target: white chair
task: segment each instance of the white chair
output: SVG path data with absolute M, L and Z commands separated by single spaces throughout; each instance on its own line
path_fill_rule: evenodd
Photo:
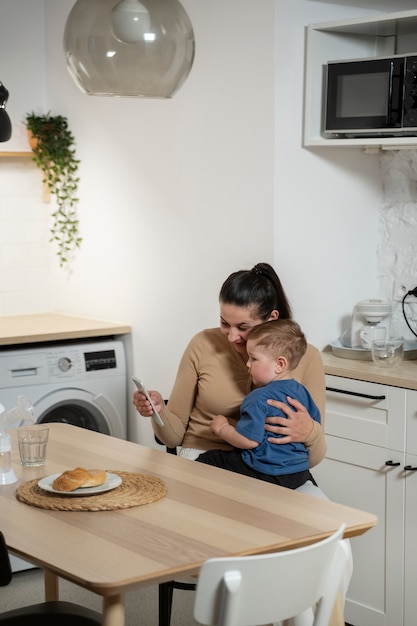
M 353 573 L 353 558 L 351 546 L 349 538 L 344 540 L 348 556 L 344 574 L 342 578 L 342 582 L 340 591 L 341 593 L 341 606 L 344 607 L 346 596 Z M 310 481 L 308 481 L 296 489 L 297 492 L 304 493 L 321 499 L 330 500 L 327 496 L 320 488 L 316 486 Z M 302 624 L 298 625 L 293 626 L 303 626 Z
M 312 624 L 316 626 L 328 626 L 337 594 L 339 590 L 347 561 L 349 557 L 346 544 L 342 539 L 345 526 L 343 524 L 336 533 L 324 540 L 301 548 L 269 554 L 235 558 L 231 557 L 210 559 L 204 563 L 199 573 L 194 610 L 194 617 L 198 623 L 208 626 L 251 626 L 274 623 L 307 613 L 315 612 Z

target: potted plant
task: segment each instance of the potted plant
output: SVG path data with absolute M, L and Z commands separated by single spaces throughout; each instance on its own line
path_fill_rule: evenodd
M 76 249 L 80 246 L 82 240 L 79 234 L 79 222 L 77 214 L 78 167 L 80 162 L 76 157 L 74 145 L 74 137 L 68 127 L 68 120 L 65 116 L 38 115 L 32 112 L 26 115 L 25 122 L 27 127 L 29 142 L 34 153 L 33 160 L 43 172 L 43 182 L 55 197 L 57 208 L 52 212 L 53 222 L 50 230 L 51 234 L 51 241 L 55 241 L 58 247 L 57 253 L 61 266 L 68 262 Z

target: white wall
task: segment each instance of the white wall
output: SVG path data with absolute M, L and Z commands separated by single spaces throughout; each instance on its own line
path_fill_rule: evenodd
M 79 91 L 67 72 L 62 51 L 62 32 L 73 0 L 58 2 L 46 0 L 46 66 L 48 110 L 66 115 L 77 140 L 77 151 L 81 160 L 80 213 L 83 245 L 69 276 L 58 268 L 52 253 L 50 259 L 50 309 L 102 318 L 126 321 L 133 325 L 133 369 L 151 386 L 169 394 L 180 355 L 192 334 L 201 328 L 218 324 L 217 294 L 222 281 L 231 271 L 252 265 L 259 260 L 273 261 L 273 241 L 274 93 L 274 0 L 264 0 L 253 29 L 253 3 L 248 0 L 183 1 L 195 29 L 197 43 L 195 64 L 184 86 L 171 101 L 88 97 Z
M 357 17 L 387 10 L 410 10 L 410 0 L 399 1 L 388 7 L 387 2 L 375 0 L 349 1 L 333 4 L 308 0 L 292 0 L 290 9 L 287 0 L 277 0 L 276 69 L 276 145 L 274 235 L 274 264 L 282 279 L 292 303 L 295 316 L 301 324 L 311 342 L 322 348 L 339 337 L 349 325 L 353 306 L 358 301 L 371 298 L 391 299 L 396 278 L 403 276 L 407 267 L 417 286 L 416 258 L 417 254 L 417 205 L 415 201 L 415 177 L 413 167 L 416 151 L 408 150 L 388 156 L 370 155 L 357 148 L 302 148 L 303 82 L 305 24 Z M 395 331 L 410 339 L 415 339 L 406 326 L 399 303 L 393 303 Z M 409 320 L 417 320 L 417 306 L 407 306 Z M 395 172 L 390 174 L 390 166 L 395 155 Z M 404 187 L 408 204 L 404 210 Z M 290 59 L 290 63 L 281 60 Z
M 30 312 L 34 310 L 48 310 L 49 304 L 48 223 L 49 207 L 42 202 L 41 173 L 29 159 L 1 159 L 0 161 L 0 315 Z M 12 121 L 12 139 L 8 142 L 0 143 L 0 150 L 28 150 L 26 131 L 22 123 L 25 113 L 37 107 L 46 112 L 45 68 L 45 46 L 43 0 L 2 0 L 0 7 L 0 80 L 10 92 L 7 109 Z
M 343 319 L 350 315 L 354 302 L 377 295 L 378 214 L 382 198 L 382 184 L 378 158 L 356 150 L 321 149 L 307 150 L 301 148 L 304 32 L 306 23 L 360 15 L 371 11 L 307 0 L 263 0 L 255 4 L 249 0 L 182 0 L 196 31 L 196 56 L 193 69 L 180 91 L 169 101 L 91 97 L 80 92 L 66 70 L 61 34 L 74 0 L 3 0 L 0 9 L 0 35 L 6 26 L 11 34 L 6 43 L 0 36 L 0 73 L 2 81 L 17 95 L 16 79 L 28 88 L 18 93 L 23 112 L 39 107 L 67 116 L 77 141 L 77 153 L 81 160 L 80 225 L 84 241 L 70 273 L 60 270 L 48 240 L 47 206 L 41 203 L 37 189 L 39 173 L 29 161 L 0 161 L 0 234 L 7 220 L 15 221 L 7 236 L 0 235 L 1 245 L 13 243 L 16 255 L 0 254 L 0 279 L 6 269 L 9 282 L 0 284 L 0 315 L 52 310 L 132 323 L 132 370 L 150 385 L 168 396 L 180 356 L 192 333 L 218 322 L 217 294 L 221 283 L 229 273 L 263 260 L 274 263 L 293 304 L 294 312 L 312 342 L 321 347 L 340 336 Z M 34 68 L 27 69 L 27 54 L 34 45 L 35 58 L 44 53 L 20 27 L 24 7 L 45 6 L 45 27 L 38 14 L 32 20 L 45 42 L 46 62 L 35 70 L 46 83 L 44 104 L 30 87 Z M 134 434 L 147 444 L 153 442 L 149 431 L 131 412 Z M 30 252 L 19 234 L 19 227 L 36 242 Z M 28 271 L 34 262 L 39 266 L 35 282 Z M 29 220 L 37 221 L 33 234 Z
M 318 148 L 305 150 L 302 146 L 304 49 L 305 28 L 306 24 L 371 14 L 368 10 L 301 0 L 291 0 L 291 10 L 285 0 L 277 2 L 276 135 L 274 263 L 286 286 L 295 315 L 311 341 L 321 348 L 339 337 L 357 301 L 377 296 L 377 260 L 378 214 L 382 193 L 381 180 L 377 156 L 366 155 L 359 149 Z

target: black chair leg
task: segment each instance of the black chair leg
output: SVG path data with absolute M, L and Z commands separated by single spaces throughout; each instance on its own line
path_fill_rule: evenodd
M 159 613 L 158 622 L 159 626 L 170 626 L 171 616 L 172 611 L 173 593 L 174 589 L 187 590 L 196 590 L 196 584 L 192 583 L 183 583 L 176 581 L 170 581 L 168 582 L 159 584 L 158 595 L 159 593 Z M 172 448 L 166 447 L 166 451 L 171 454 L 176 455 L 177 451 L 176 447 Z M 163 445 L 163 444 L 155 435 L 155 439 L 158 444 Z M 166 399 L 165 403 L 169 401 Z
M 159 584 L 159 620 L 158 622 L 159 626 L 170 626 L 172 608 L 173 592 L 173 581 L 168 582 Z

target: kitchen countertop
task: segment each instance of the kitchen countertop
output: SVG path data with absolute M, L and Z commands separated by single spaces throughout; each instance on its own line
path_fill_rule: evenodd
M 79 317 L 56 313 L 40 313 L 27 315 L 7 316 L 0 317 L 0 346 L 63 340 L 89 338 L 131 333 L 131 326 L 127 324 Z
M 406 360 L 396 367 L 385 369 L 377 366 L 371 361 L 366 361 L 347 359 L 335 356 L 332 352 L 330 346 L 321 353 L 325 371 L 326 374 L 364 381 L 376 383 L 409 389 L 417 390 L 417 360 Z

